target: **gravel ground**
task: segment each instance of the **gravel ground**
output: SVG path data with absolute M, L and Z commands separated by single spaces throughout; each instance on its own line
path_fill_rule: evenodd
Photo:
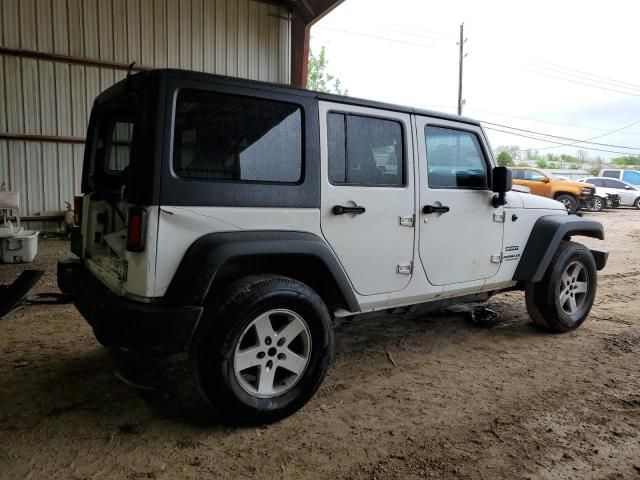
M 500 314 L 496 323 L 480 329 L 460 314 L 379 314 L 336 327 L 335 359 L 322 389 L 301 412 L 277 424 L 261 428 L 231 428 L 223 425 L 198 397 L 185 355 L 140 355 L 101 348 L 74 306 L 39 306 L 18 310 L 0 323 L 0 479 L 70 479 L 275 478 L 406 479 L 433 478 L 640 479 L 640 288 L 640 210 L 619 210 L 587 215 L 605 223 L 607 241 L 584 241 L 611 250 L 610 263 L 600 276 L 596 304 L 588 321 L 577 331 L 562 335 L 542 334 L 529 326 L 522 293 L 512 292 L 495 296 L 488 305 Z M 43 240 L 34 267 L 48 270 L 35 291 L 55 291 L 55 261 L 66 256 L 69 244 L 60 240 Z M 24 266 L 1 265 L 0 283 L 11 282 Z

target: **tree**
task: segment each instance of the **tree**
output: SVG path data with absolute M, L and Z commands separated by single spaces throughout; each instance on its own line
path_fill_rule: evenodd
M 613 158 L 611 161 L 614 164 L 618 166 L 636 166 L 640 165 L 640 155 L 631 155 L 629 156 L 625 156 Z
M 348 95 L 348 90 L 341 88 L 340 80 L 326 71 L 328 63 L 325 48 L 323 45 L 318 56 L 314 55 L 313 50 L 309 50 L 308 72 L 307 83 L 307 89 L 327 93 L 335 93 L 341 95 Z
M 513 166 L 514 164 L 513 157 L 508 151 L 504 150 L 498 154 L 496 158 L 499 165 L 502 166 Z
M 543 169 L 548 168 L 548 164 L 547 164 L 546 160 L 541 158 L 536 161 L 536 164 L 538 168 Z

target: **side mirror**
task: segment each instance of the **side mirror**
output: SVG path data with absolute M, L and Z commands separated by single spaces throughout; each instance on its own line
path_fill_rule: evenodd
M 495 167 L 492 172 L 492 191 L 498 194 L 492 198 L 492 205 L 496 208 L 506 204 L 506 193 L 512 189 L 512 171 L 506 167 Z
M 547 177 L 544 177 L 542 180 L 543 183 L 549 183 L 550 181 L 551 180 Z
M 631 187 L 627 185 L 624 187 L 626 190 L 630 190 L 631 188 Z

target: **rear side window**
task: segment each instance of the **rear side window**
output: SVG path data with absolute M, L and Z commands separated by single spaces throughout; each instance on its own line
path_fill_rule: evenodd
M 111 122 L 111 132 L 109 136 L 110 140 L 109 155 L 109 159 L 106 167 L 107 173 L 118 173 L 123 171 L 130 163 L 131 151 L 133 136 L 134 121 L 122 119 Z
M 383 186 L 395 187 L 404 185 L 404 147 L 402 126 L 399 122 L 392 120 L 356 115 L 337 113 L 330 113 L 327 118 L 328 132 L 328 166 L 330 182 L 335 185 Z
M 603 187 L 605 186 L 605 182 L 603 179 L 599 179 L 596 178 L 592 179 L 587 179 L 585 182 L 593 185 L 597 187 Z
M 425 130 L 427 153 L 427 171 L 429 188 L 450 188 L 479 189 L 487 188 L 488 184 L 487 165 L 483 152 L 476 135 L 471 132 L 441 127 L 427 126 Z
M 603 177 L 618 178 L 619 176 L 619 172 L 611 170 L 605 170 L 602 174 Z
M 278 101 L 185 88 L 178 93 L 176 104 L 173 156 L 173 169 L 176 175 L 186 178 L 217 181 L 297 183 L 302 179 L 302 112 L 298 105 Z
M 635 185 L 640 185 L 640 172 L 632 171 L 624 171 L 622 180 Z

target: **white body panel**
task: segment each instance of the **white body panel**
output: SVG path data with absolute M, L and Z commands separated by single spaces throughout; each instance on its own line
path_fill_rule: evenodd
M 320 212 L 316 209 L 252 208 L 220 207 L 183 207 L 163 206 L 160 210 L 158 226 L 158 241 L 154 296 L 159 297 L 164 295 L 187 249 L 199 238 L 207 234 L 214 233 L 249 230 L 278 230 L 308 232 L 320 236 Z

